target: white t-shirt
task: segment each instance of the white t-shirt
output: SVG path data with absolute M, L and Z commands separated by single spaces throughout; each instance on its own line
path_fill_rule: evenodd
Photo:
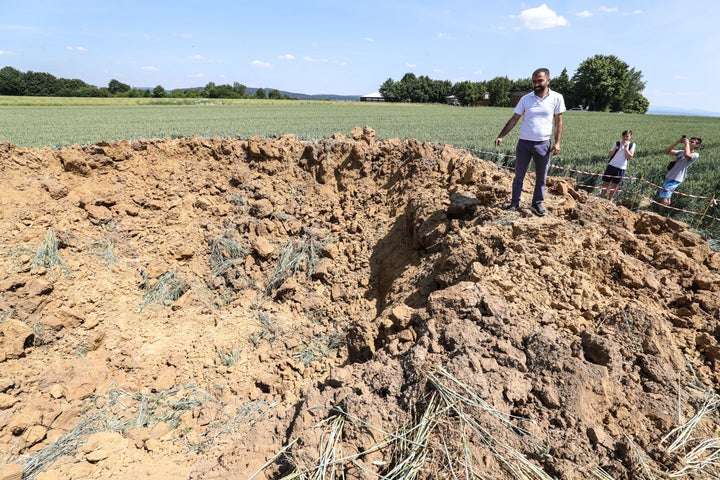
M 536 96 L 534 92 L 530 92 L 522 97 L 515 108 L 513 112 L 523 117 L 519 132 L 519 138 L 524 140 L 537 141 L 545 141 L 551 139 L 554 120 L 554 115 L 561 114 L 566 110 L 563 96 L 555 91 L 549 90 L 548 94 L 543 98 Z
M 673 168 L 666 173 L 665 180 L 671 180 L 679 182 L 683 182 L 686 177 L 688 168 L 699 158 L 699 152 L 692 152 L 691 156 L 688 160 L 685 156 L 684 150 L 680 150 L 676 155 L 676 162 Z
M 624 147 L 621 142 L 619 149 L 614 155 L 609 163 L 612 166 L 623 170 L 627 170 L 628 160 L 626 157 L 626 155 Z M 632 141 L 629 150 L 634 155 L 636 145 Z M 618 144 L 614 144 L 612 148 L 614 149 Z

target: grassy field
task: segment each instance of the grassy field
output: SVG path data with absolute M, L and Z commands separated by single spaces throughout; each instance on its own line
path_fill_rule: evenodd
M 412 138 L 464 147 L 487 159 L 501 162 L 505 155 L 513 156 L 518 127 L 508 136 L 499 150 L 494 147 L 493 140 L 512 113 L 510 108 L 468 108 L 433 105 L 350 102 L 248 100 L 168 99 L 118 99 L 19 97 L 0 97 L 0 139 L 24 147 L 58 147 L 124 139 L 173 138 L 186 136 L 219 137 L 278 136 L 290 132 L 303 139 L 326 138 L 337 132 L 348 134 L 355 127 L 368 125 L 374 128 L 379 138 Z M 639 177 L 654 184 L 661 183 L 669 157 L 663 150 L 683 134 L 704 138 L 700 159 L 692 168 L 680 191 L 702 197 L 720 197 L 720 176 L 716 172 L 720 141 L 716 136 L 720 129 L 720 118 L 706 117 L 619 114 L 569 111 L 564 114 L 564 134 L 561 154 L 553 158 L 555 165 L 576 170 L 602 173 L 608 151 L 624 129 L 633 129 L 636 154 L 628 170 L 628 175 Z M 672 204 L 694 211 L 704 211 L 709 202 L 675 196 Z M 597 184 L 596 176 L 571 173 L 584 183 Z M 708 212 L 720 217 L 716 206 Z M 568 174 L 556 168 L 551 174 Z M 633 181 L 625 181 L 622 186 L 630 187 Z M 653 196 L 654 192 L 648 191 L 642 194 Z

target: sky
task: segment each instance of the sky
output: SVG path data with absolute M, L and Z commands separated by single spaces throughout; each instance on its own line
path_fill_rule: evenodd
M 363 0 L 254 1 L 232 0 L 176 0 L 171 2 L 147 0 L 2 0 L 0 19 L 0 67 L 10 66 L 22 71 L 46 72 L 60 78 L 76 78 L 101 88 L 114 79 L 136 88 L 162 86 L 167 90 L 234 83 L 303 94 L 362 95 L 376 91 L 388 79 L 399 81 L 407 73 L 455 83 L 462 81 L 486 81 L 502 75 L 513 80 L 530 77 L 534 68 L 547 67 L 555 77 L 565 68 L 571 77 L 582 62 L 595 55 L 613 55 L 641 73 L 646 85 L 643 93 L 653 107 L 720 113 L 720 95 L 715 95 L 713 82 L 720 77 L 717 50 L 720 46 L 720 3 L 716 0 L 646 0 L 618 2 L 599 0 L 529 1 L 461 0 Z

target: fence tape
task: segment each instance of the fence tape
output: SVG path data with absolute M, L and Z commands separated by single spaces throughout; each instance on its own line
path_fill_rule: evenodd
M 551 163 L 550 167 L 559 170 L 596 177 L 600 177 L 621 178 L 626 180 L 639 182 L 650 185 L 658 190 L 667 190 L 662 186 L 641 178 L 627 175 L 623 177 L 618 176 L 606 175 L 600 173 L 574 169 Z M 712 196 L 694 195 L 675 190 L 673 194 L 701 200 L 708 200 L 708 209 L 712 206 L 719 206 L 719 200 Z M 665 208 L 676 211 L 711 219 L 715 221 L 720 221 L 720 217 L 708 214 L 707 211 L 703 212 L 686 210 L 668 205 L 664 205 Z M 515 158 L 515 155 L 492 152 L 482 151 L 474 149 L 470 149 L 471 153 L 475 154 L 479 154 L 484 157 L 489 155 L 493 158 Z M 652 198 L 637 192 L 628 190 L 619 189 L 616 191 L 639 196 L 652 204 L 661 206 L 661 204 Z M 582 184 L 578 183 L 577 186 L 592 189 L 603 189 L 599 186 Z M 507 168 L 514 170 L 512 167 L 501 165 L 502 168 Z

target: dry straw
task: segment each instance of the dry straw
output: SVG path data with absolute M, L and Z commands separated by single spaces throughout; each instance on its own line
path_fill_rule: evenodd
M 269 279 L 266 289 L 266 294 L 269 295 L 276 290 L 294 273 L 304 268 L 308 276 L 312 275 L 316 264 L 320 257 L 322 249 L 322 243 L 310 235 L 306 234 L 299 240 L 289 242 L 284 246 L 279 258 L 277 267 Z
M 251 480 L 282 457 L 295 465 L 295 470 L 281 480 L 312 480 L 345 478 L 345 472 L 353 468 L 360 469 L 364 478 L 380 478 L 386 480 L 410 480 L 428 475 L 429 471 L 445 468 L 452 478 L 477 479 L 482 477 L 473 448 L 481 445 L 487 448 L 502 467 L 518 480 L 551 480 L 551 477 L 518 450 L 499 437 L 508 437 L 534 451 L 548 448 L 543 443 L 517 424 L 526 420 L 504 414 L 491 406 L 467 386 L 441 367 L 435 367 L 426 373 L 428 389 L 421 412 L 413 423 L 390 433 L 369 424 L 337 407 L 331 409 L 329 417 L 314 427 L 324 429 L 318 456 L 314 461 L 292 450 L 297 440 L 293 440 L 252 476 Z M 341 441 L 348 426 L 371 430 L 381 434 L 381 440 L 364 451 L 351 454 L 343 454 Z M 359 461 L 374 452 L 382 452 L 390 462 L 373 462 L 373 467 L 384 468 L 382 472 L 376 471 Z
M 42 269 L 51 270 L 58 267 L 61 268 L 67 272 L 69 272 L 69 268 L 59 255 L 58 240 L 56 234 L 52 229 L 48 229 L 45 236 L 45 239 L 38 247 L 31 265 L 31 273 Z

